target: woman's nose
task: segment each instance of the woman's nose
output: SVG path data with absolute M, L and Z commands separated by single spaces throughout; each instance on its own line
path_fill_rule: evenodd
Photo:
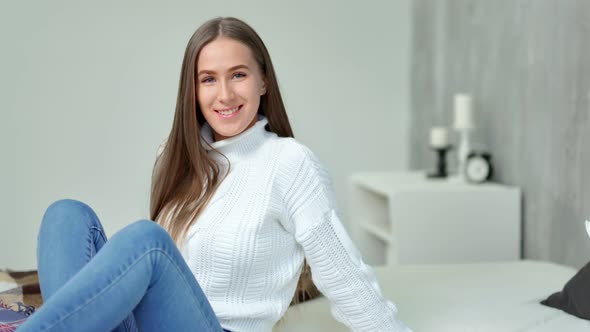
M 228 83 L 222 82 L 220 85 L 219 97 L 220 101 L 224 102 L 232 100 L 234 97 L 234 93 L 232 88 L 230 84 Z

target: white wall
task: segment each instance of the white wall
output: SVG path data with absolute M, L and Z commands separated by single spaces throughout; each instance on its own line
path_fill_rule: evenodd
M 173 116 L 181 62 L 186 43 L 196 28 L 207 19 L 217 16 L 234 16 L 244 19 L 258 31 L 271 53 L 296 137 L 313 149 L 331 172 L 339 201 L 344 208 L 346 197 L 346 175 L 359 170 L 403 169 L 407 167 L 410 29 L 410 0 L 349 2 L 345 7 L 341 1 L 251 1 L 247 4 L 240 1 L 97 1 L 39 1 L 1 3 L 0 8 L 0 137 L 2 144 L 0 171 L 0 268 L 24 269 L 35 268 L 36 233 L 45 207 L 59 198 L 75 198 L 85 201 L 97 211 L 109 236 L 129 223 L 148 216 L 149 182 L 157 145 L 168 134 Z

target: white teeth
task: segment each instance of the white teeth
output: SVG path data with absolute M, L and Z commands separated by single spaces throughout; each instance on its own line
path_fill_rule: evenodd
M 239 108 L 240 107 L 235 107 L 235 108 L 225 111 L 219 111 L 217 112 L 223 115 L 229 115 L 235 113 Z

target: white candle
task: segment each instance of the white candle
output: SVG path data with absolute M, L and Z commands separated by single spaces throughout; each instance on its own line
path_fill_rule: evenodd
M 473 105 L 471 96 L 466 94 L 456 94 L 454 98 L 454 129 L 474 129 L 473 109 L 472 108 Z
M 443 148 L 449 146 L 448 132 L 446 128 L 444 127 L 432 127 L 430 133 L 430 145 L 435 148 Z

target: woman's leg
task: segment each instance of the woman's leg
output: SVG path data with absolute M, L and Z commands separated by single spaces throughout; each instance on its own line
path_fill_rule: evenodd
M 136 322 L 140 331 L 223 331 L 208 301 L 170 236 L 160 225 L 148 220 L 142 220 L 128 226 L 114 235 L 90 261 L 61 288 L 35 313 L 21 326 L 20 331 L 108 331 L 114 328 L 133 310 Z
M 43 217 L 37 240 L 38 242 L 37 248 L 38 268 L 41 292 L 45 302 L 93 258 L 105 243 L 107 239 L 102 226 L 94 211 L 84 203 L 74 200 L 65 199 L 56 202 L 49 206 Z M 137 331 L 133 315 L 131 314 L 113 331 L 120 332 L 133 332 Z

